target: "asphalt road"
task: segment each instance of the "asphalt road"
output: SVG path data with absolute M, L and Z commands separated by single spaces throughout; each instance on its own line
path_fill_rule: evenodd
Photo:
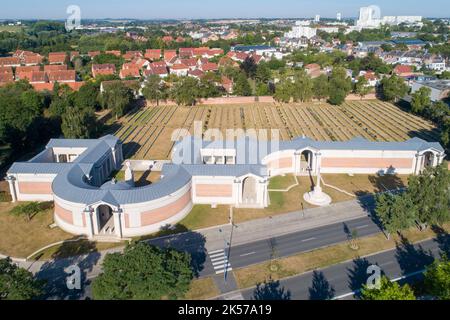
M 232 268 L 240 268 L 270 260 L 274 255 L 279 258 L 293 255 L 346 241 L 353 230 L 357 231 L 359 237 L 369 236 L 381 232 L 378 226 L 374 223 L 370 217 L 366 217 L 354 220 L 343 223 L 339 223 L 322 227 L 281 236 L 237 246 L 231 246 L 231 249 L 227 249 L 230 264 Z M 204 264 L 204 268 L 200 272 L 200 276 L 207 276 L 215 274 L 209 255 Z
M 434 258 L 439 258 L 441 252 L 445 252 L 450 253 L 449 244 L 450 237 L 447 237 L 439 241 L 435 240 L 426 241 L 418 245 L 413 245 L 406 243 L 401 244 L 396 249 L 369 257 L 366 259 L 360 259 L 345 263 L 340 264 L 321 270 L 316 271 L 269 284 L 257 290 L 256 289 L 246 290 L 242 292 L 244 299 L 249 300 L 291 299 L 292 300 L 316 300 L 333 299 L 357 291 L 366 283 L 369 276 L 367 273 L 367 268 L 372 265 L 376 265 L 380 267 L 383 273 L 391 279 L 395 279 L 422 271 L 428 265 L 433 262 Z M 420 276 L 420 274 L 408 278 L 402 281 L 410 281 Z M 355 297 L 351 294 L 349 295 L 340 299 L 352 299 Z

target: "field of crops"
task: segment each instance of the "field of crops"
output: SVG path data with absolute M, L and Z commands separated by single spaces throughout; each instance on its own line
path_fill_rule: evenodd
M 203 106 L 188 107 L 168 106 L 150 107 L 141 109 L 129 114 L 120 120 L 120 128 L 114 134 L 124 141 L 124 155 L 136 159 L 168 159 L 173 145 L 171 138 L 174 131 L 181 128 L 193 131 L 194 121 L 201 121 L 204 129 L 220 129 L 225 136 L 225 130 L 234 128 L 251 129 L 280 129 L 280 139 L 287 140 L 304 135 L 314 139 L 331 141 L 346 140 L 359 136 L 375 141 L 403 141 L 415 136 L 430 141 L 439 141 L 439 131 L 429 122 L 405 112 L 391 104 L 380 101 L 355 101 L 346 103 L 341 106 L 334 106 L 324 103 L 314 103 L 279 105 L 270 104 Z

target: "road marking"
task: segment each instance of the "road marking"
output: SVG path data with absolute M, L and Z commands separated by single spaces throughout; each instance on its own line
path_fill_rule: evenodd
M 391 280 L 391 282 L 397 282 L 417 275 L 422 274 L 427 270 L 425 269 L 420 271 L 419 271 L 408 274 Z M 356 294 L 360 292 L 362 290 L 356 290 L 356 291 L 345 294 L 335 297 L 334 297 L 330 300 L 339 300 Z
M 232 269 L 226 253 L 225 250 L 221 249 L 223 250 L 218 250 L 211 252 L 209 252 L 209 256 L 213 267 L 216 274 L 221 274 L 225 272 L 231 271 Z
M 217 253 L 221 253 L 225 251 L 222 249 L 219 250 L 218 250 L 207 252 L 210 254 L 208 255 L 213 255 Z
M 369 225 L 365 225 L 361 226 L 355 228 L 357 229 L 363 229 L 369 227 Z
M 302 242 L 307 242 L 317 239 L 314 237 L 310 238 L 306 239 L 300 241 Z
M 240 255 L 240 257 L 243 257 L 253 255 L 257 253 L 255 252 L 252 252 L 248 253 Z

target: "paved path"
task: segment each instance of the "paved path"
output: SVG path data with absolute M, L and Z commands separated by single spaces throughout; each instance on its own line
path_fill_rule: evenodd
M 372 265 L 378 265 L 390 279 L 397 279 L 407 276 L 402 282 L 409 282 L 418 278 L 427 265 L 431 264 L 435 258 L 439 258 L 441 253 L 450 253 L 450 238 L 448 235 L 437 240 L 430 240 L 414 245 L 405 242 L 395 249 L 367 257 L 329 267 L 322 270 L 318 270 L 272 283 L 262 287 L 233 292 L 222 296 L 221 299 L 229 299 L 229 297 L 242 295 L 246 300 L 273 299 L 312 300 L 337 299 L 353 299 L 355 295 L 351 294 L 360 289 L 368 280 L 367 268 Z

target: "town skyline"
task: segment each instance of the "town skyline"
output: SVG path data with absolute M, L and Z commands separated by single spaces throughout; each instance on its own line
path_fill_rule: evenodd
M 315 2 L 308 0 L 303 1 L 283 0 L 276 5 L 270 0 L 257 1 L 251 0 L 243 4 L 236 0 L 231 0 L 224 3 L 216 3 L 212 4 L 204 0 L 188 1 L 172 0 L 161 3 L 152 3 L 152 1 L 132 0 L 126 5 L 119 1 L 109 1 L 105 7 L 104 1 L 89 2 L 85 0 L 71 1 L 59 1 L 56 6 L 53 1 L 44 1 L 39 4 L 44 7 L 37 15 L 33 8 L 33 3 L 29 0 L 22 0 L 20 7 L 16 3 L 5 3 L 0 14 L 0 19 L 50 19 L 54 20 L 65 19 L 68 15 L 65 10 L 71 5 L 78 5 L 82 12 L 82 19 L 130 19 L 145 20 L 222 19 L 277 18 L 293 19 L 298 18 L 312 18 L 316 15 L 326 18 L 335 18 L 337 13 L 341 13 L 343 19 L 356 18 L 360 7 L 371 5 L 379 6 L 383 15 L 418 15 L 429 17 L 441 18 L 450 16 L 450 12 L 446 12 L 442 10 L 446 3 L 442 0 L 430 0 L 425 7 L 424 2 L 417 0 L 409 1 L 407 8 L 404 1 L 398 1 L 394 2 L 385 0 L 369 1 L 349 0 L 337 3 L 336 1 L 326 0 Z

